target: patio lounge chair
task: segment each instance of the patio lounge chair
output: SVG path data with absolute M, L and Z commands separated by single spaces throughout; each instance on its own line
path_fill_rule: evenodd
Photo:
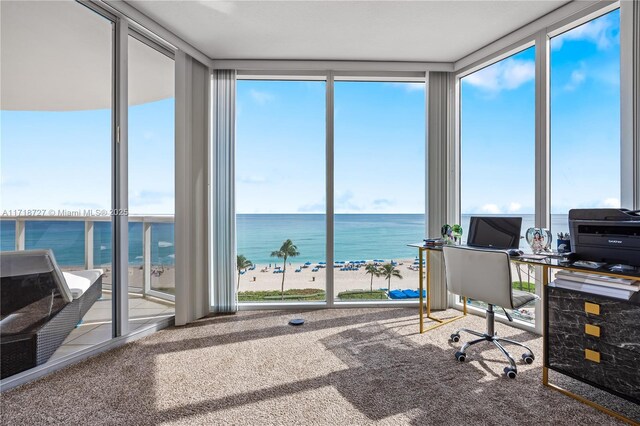
M 0 378 L 5 378 L 46 362 L 62 343 L 102 293 L 102 279 L 103 271 L 99 269 L 73 272 L 61 272 L 51 250 L 8 251 L 0 254 L 0 368 Z

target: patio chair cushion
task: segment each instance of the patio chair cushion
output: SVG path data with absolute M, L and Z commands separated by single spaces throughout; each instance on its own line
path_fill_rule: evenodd
M 62 272 L 68 287 L 74 299 L 77 299 L 83 295 L 89 288 L 104 272 L 100 269 L 93 269 L 89 270 Z

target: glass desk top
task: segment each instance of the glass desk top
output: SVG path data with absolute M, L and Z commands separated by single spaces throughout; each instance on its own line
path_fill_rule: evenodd
M 577 265 L 566 256 L 554 255 L 537 254 L 525 252 L 522 256 L 515 257 L 511 255 L 510 259 L 514 262 L 530 264 L 534 266 L 545 266 L 556 269 L 565 269 L 577 271 L 582 271 L 600 275 L 624 278 L 640 279 L 640 267 L 635 267 L 632 269 L 621 271 L 615 270 L 611 270 L 612 265 L 605 265 L 599 268 L 593 268 Z M 408 246 L 420 249 L 435 251 L 442 251 L 442 246 L 426 246 L 422 243 L 416 243 L 414 244 L 408 244 Z

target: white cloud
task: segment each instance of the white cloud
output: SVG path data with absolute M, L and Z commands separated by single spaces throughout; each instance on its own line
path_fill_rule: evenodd
M 563 88 L 568 91 L 572 91 L 579 87 L 586 79 L 587 73 L 587 69 L 586 65 L 584 61 L 582 61 L 577 69 L 573 70 L 570 76 L 569 82 Z
M 298 210 L 299 213 L 325 213 L 326 209 L 326 205 L 325 200 L 323 197 L 322 201 L 315 203 L 304 205 L 299 207 Z
M 620 200 L 617 198 L 611 197 L 613 198 L 607 198 L 602 201 L 601 204 L 602 207 L 613 208 L 619 208 L 620 206 Z
M 490 92 L 498 92 L 504 90 L 513 90 L 530 81 L 535 78 L 535 62 L 531 60 L 523 60 L 508 58 L 480 70 L 464 78 L 465 82 Z
M 262 105 L 266 104 L 274 99 L 274 97 L 271 93 L 267 92 L 260 91 L 252 89 L 249 93 L 251 97 L 257 104 Z
M 585 40 L 596 44 L 597 48 L 600 50 L 605 50 L 614 44 L 614 37 L 612 29 L 613 25 L 613 20 L 609 17 L 602 17 L 582 25 L 566 32 L 552 39 L 551 46 L 553 50 L 557 50 L 561 49 L 565 41 L 576 40 Z
M 355 202 L 355 196 L 352 191 L 348 190 L 336 195 L 335 200 L 335 209 L 344 212 L 360 212 L 364 209 Z
M 34 184 L 26 180 L 14 179 L 9 179 L 4 176 L 3 175 L 0 179 L 0 186 L 1 186 L 3 190 L 9 188 L 18 188 L 27 187 Z
M 394 86 L 403 88 L 408 92 L 424 91 L 426 86 L 425 83 L 420 83 L 416 82 L 408 83 L 394 82 L 396 83 L 390 83 Z
M 516 213 L 520 211 L 522 207 L 523 206 L 519 203 L 515 202 L 511 202 L 509 205 L 508 209 L 508 213 Z
M 484 213 L 489 214 L 501 214 L 502 212 L 500 208 L 495 204 L 486 204 L 481 207 L 481 211 Z

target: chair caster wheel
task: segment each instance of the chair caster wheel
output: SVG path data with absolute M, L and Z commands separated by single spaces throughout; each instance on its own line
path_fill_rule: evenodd
M 514 379 L 516 378 L 517 372 L 516 370 L 510 367 L 505 367 L 504 370 L 505 375 L 509 378 Z
M 466 354 L 462 352 L 459 351 L 455 353 L 455 355 L 456 359 L 460 362 L 464 362 L 466 359 Z
M 526 353 L 522 355 L 522 357 L 523 361 L 527 364 L 531 364 L 534 362 L 535 358 L 535 356 L 531 353 Z
M 456 333 L 452 334 L 451 334 L 450 338 L 452 342 L 459 342 L 460 340 L 460 335 Z

